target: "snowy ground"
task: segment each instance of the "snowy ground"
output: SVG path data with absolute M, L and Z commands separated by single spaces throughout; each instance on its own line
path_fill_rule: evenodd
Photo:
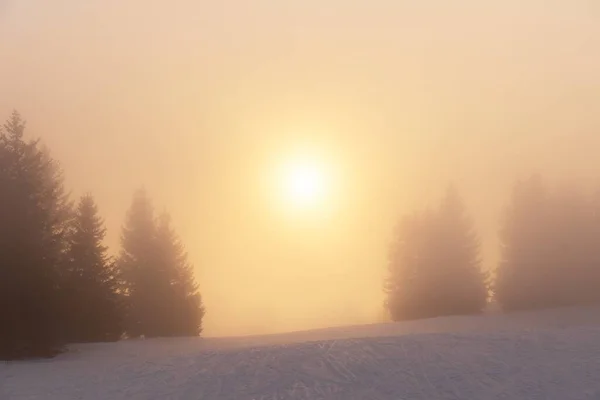
M 70 352 L 50 361 L 21 362 L 0 364 L 0 400 L 39 399 L 56 400 L 87 399 L 91 400 L 246 399 L 266 400 L 285 399 L 399 400 L 472 399 L 554 399 L 559 400 L 600 399 L 600 309 L 573 309 L 565 310 L 478 317 L 443 318 L 406 323 L 340 328 L 280 335 L 229 339 L 165 339 L 76 346 Z

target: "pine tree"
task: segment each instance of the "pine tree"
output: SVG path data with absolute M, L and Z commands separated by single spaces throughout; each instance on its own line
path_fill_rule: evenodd
M 121 289 L 125 296 L 126 309 L 125 314 L 125 324 L 127 335 L 133 339 L 145 335 L 151 335 L 154 330 L 156 315 L 154 311 L 156 300 L 155 289 L 156 283 L 160 284 L 160 276 L 157 277 L 155 254 L 156 250 L 155 246 L 156 228 L 154 220 L 154 211 L 150 200 L 145 190 L 140 188 L 134 195 L 133 201 L 128 213 L 121 237 L 121 252 L 118 262 L 120 273 Z
M 548 240 L 544 281 L 549 283 L 548 292 L 551 296 L 548 300 L 548 305 L 565 306 L 578 305 L 588 303 L 595 295 L 597 298 L 598 287 L 597 283 L 591 287 L 590 284 L 595 283 L 594 270 L 599 267 L 590 263 L 590 257 L 593 247 L 593 214 L 592 203 L 579 188 L 573 185 L 564 185 L 555 189 L 549 200 L 549 209 L 546 234 Z
M 467 215 L 463 201 L 454 187 L 449 187 L 438 211 L 436 246 L 430 250 L 437 260 L 435 264 L 439 266 L 440 274 L 443 274 L 443 281 L 439 283 L 441 287 L 440 294 L 440 312 L 447 314 L 473 314 L 482 312 L 486 306 L 488 296 L 487 277 L 482 270 L 480 256 L 480 242 L 470 219 Z
M 387 307 L 393 319 L 398 320 L 434 317 L 445 315 L 470 314 L 482 312 L 487 302 L 486 278 L 481 269 L 479 257 L 479 241 L 470 222 L 465 213 L 463 203 L 455 190 L 451 188 L 447 192 L 438 210 L 417 214 L 404 219 L 399 228 L 392 246 L 385 289 L 387 296 Z
M 197 286 L 194 281 L 192 268 L 187 261 L 187 256 L 180 241 L 170 225 L 170 218 L 165 213 L 159 220 L 157 225 L 154 219 L 153 207 L 145 191 L 140 189 L 135 195 L 122 235 L 122 250 L 119 262 L 128 305 L 127 322 L 127 332 L 130 337 L 140 337 L 195 336 L 201 332 L 201 324 L 204 312 Z
M 106 233 L 103 222 L 99 215 L 97 206 L 92 196 L 88 194 L 81 197 L 76 210 L 70 235 L 65 284 L 69 302 L 69 340 L 76 342 L 88 342 L 111 341 L 117 340 L 122 335 L 122 321 L 119 295 L 117 291 L 116 272 L 113 263 L 107 255 L 107 247 L 102 244 Z
M 163 213 L 159 220 L 157 235 L 157 241 L 158 261 L 170 279 L 170 293 L 166 293 L 165 301 L 162 305 L 165 319 L 167 322 L 165 336 L 198 336 L 202 330 L 202 320 L 205 312 L 194 276 L 193 269 L 187 259 L 187 254 L 179 238 L 171 227 L 170 218 L 167 213 Z
M 591 214 L 590 221 L 591 225 L 590 232 L 590 239 L 588 242 L 589 248 L 587 265 L 590 271 L 587 276 L 588 280 L 586 287 L 588 293 L 591 293 L 590 297 L 590 301 L 596 303 L 600 303 L 600 190 L 597 190 L 592 197 L 590 202 Z
M 15 110 L 0 132 L 0 190 L 2 194 L 0 208 L 0 357 L 5 359 L 38 356 L 50 356 L 56 353 L 64 342 L 62 327 L 63 317 L 63 301 L 60 289 L 61 281 L 60 271 L 66 250 L 65 234 L 70 216 L 70 204 L 64 191 L 62 173 L 56 161 L 45 151 L 41 150 L 37 140 L 26 141 L 24 137 L 25 123 Z
M 540 177 L 533 177 L 526 181 L 517 182 L 502 230 L 502 258 L 498 268 L 495 294 L 499 302 L 506 311 L 557 307 L 587 304 L 600 300 L 600 263 L 596 254 L 598 241 L 597 236 L 596 215 L 593 204 L 578 188 L 571 186 L 564 186 L 550 192 L 546 190 Z
M 549 209 L 548 202 L 548 194 L 544 183 L 540 176 L 533 176 L 525 181 L 518 181 L 514 187 L 510 204 L 507 210 L 500 233 L 501 247 L 501 256 L 494 285 L 494 296 L 505 311 L 542 307 L 549 293 L 544 293 L 544 272 L 547 261 L 547 234 Z
M 389 256 L 388 267 L 388 275 L 384 284 L 384 290 L 386 294 L 386 307 L 393 321 L 416 319 L 426 316 L 423 304 L 424 299 L 430 291 L 430 283 L 425 279 L 430 275 L 426 271 L 432 267 L 430 255 L 427 250 L 431 248 L 431 231 L 433 214 L 429 212 L 412 214 L 403 218 L 397 227 Z

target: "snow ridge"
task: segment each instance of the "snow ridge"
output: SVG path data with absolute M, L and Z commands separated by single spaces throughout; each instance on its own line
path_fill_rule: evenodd
M 277 344 L 222 346 L 218 340 L 204 339 L 154 340 L 83 346 L 54 360 L 0 364 L 0 400 L 44 399 L 49 400 L 143 400 L 166 399 L 197 400 L 305 400 L 332 399 L 348 400 L 451 399 L 538 399 L 559 400 L 600 399 L 600 324 L 589 323 L 570 326 L 542 326 L 534 328 L 515 325 L 503 330 L 469 332 L 465 331 L 387 335 L 389 329 L 383 329 L 381 336 Z

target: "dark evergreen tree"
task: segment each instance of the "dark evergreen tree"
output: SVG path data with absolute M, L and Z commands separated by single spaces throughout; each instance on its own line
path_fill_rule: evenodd
M 439 208 L 435 211 L 417 214 L 405 219 L 398 230 L 392 248 L 385 288 L 387 296 L 386 305 L 393 319 L 398 320 L 434 317 L 438 316 L 479 313 L 485 308 L 487 301 L 487 293 L 486 278 L 481 269 L 479 257 L 479 242 L 473 227 L 464 210 L 463 203 L 454 189 L 449 189 Z
M 594 241 L 593 210 L 591 201 L 578 187 L 571 185 L 564 185 L 557 188 L 549 199 L 546 235 L 547 244 L 545 257 L 546 261 L 544 276 L 541 280 L 540 284 L 546 283 L 548 296 L 547 302 L 548 306 L 564 306 L 581 305 L 594 301 L 600 294 L 600 290 L 597 272 L 600 266 L 594 262 L 593 257 L 595 246 Z
M 163 215 L 156 226 L 151 203 L 145 191 L 139 190 L 135 195 L 122 235 L 122 251 L 119 262 L 128 306 L 127 321 L 127 332 L 130 337 L 196 336 L 201 332 L 201 324 L 204 313 L 197 287 L 194 281 L 192 268 L 187 261 L 187 256 L 178 238 L 172 229 L 167 214 Z
M 118 340 L 123 332 L 122 326 L 121 303 L 117 289 L 116 270 L 113 263 L 107 255 L 107 247 L 102 244 L 106 233 L 103 221 L 98 214 L 98 208 L 92 196 L 88 194 L 81 197 L 76 210 L 71 231 L 69 237 L 69 247 L 65 275 L 65 291 L 69 300 L 68 315 L 69 340 L 73 342 L 93 342 Z
M 576 188 L 565 186 L 551 192 L 547 191 L 540 177 L 535 176 L 525 181 L 516 182 L 512 197 L 501 232 L 501 260 L 498 268 L 494 291 L 499 304 L 507 311 L 558 307 L 585 304 L 600 300 L 600 265 L 595 255 L 597 247 L 597 235 L 596 219 L 593 204 Z
M 505 311 L 542 307 L 543 302 L 542 283 L 545 262 L 545 248 L 547 244 L 545 238 L 548 210 L 548 194 L 542 179 L 538 176 L 534 176 L 525 181 L 518 181 L 514 187 L 510 204 L 506 211 L 500 234 L 501 247 L 500 262 L 497 270 L 494 291 L 495 298 Z
M 588 276 L 588 285 L 592 287 L 587 290 L 594 293 L 591 300 L 596 303 L 600 302 L 600 190 L 597 190 L 592 197 L 590 202 L 591 214 L 591 218 L 590 239 L 588 243 L 590 250 L 588 254 L 588 268 L 590 269 L 590 273 Z
M 28 140 L 24 138 L 25 123 L 17 112 L 13 113 L 0 132 L 0 247 L 0 358 L 6 359 L 54 355 L 64 342 L 63 319 L 63 298 L 60 290 L 61 280 L 60 272 L 66 249 L 65 234 L 70 215 L 70 204 L 64 191 L 62 174 L 57 162 L 41 149 L 37 140 Z
M 193 267 L 189 264 L 185 250 L 179 238 L 171 227 L 169 214 L 163 213 L 159 220 L 157 234 L 157 261 L 164 270 L 165 275 L 169 276 L 170 285 L 169 292 L 165 294 L 165 299 L 170 299 L 162 304 L 164 317 L 167 322 L 165 336 L 198 336 L 202 330 L 202 320 L 205 312 L 194 276 Z
M 388 274 L 384 283 L 384 291 L 386 295 L 386 306 L 392 320 L 396 321 L 420 318 L 426 316 L 422 306 L 424 298 L 431 290 L 427 272 L 432 266 L 431 254 L 427 251 L 431 248 L 432 232 L 432 212 L 416 213 L 410 216 L 404 217 L 397 227 L 390 251 L 388 263 Z
M 488 296 L 487 276 L 482 269 L 480 255 L 480 241 L 470 218 L 466 212 L 464 204 L 455 188 L 449 187 L 438 211 L 436 246 L 430 250 L 437 259 L 436 264 L 444 275 L 443 280 L 440 284 L 441 311 L 447 314 L 473 314 L 482 312 L 486 307 Z
M 141 189 L 135 193 L 121 236 L 121 244 L 122 248 L 118 262 L 120 274 L 121 290 L 124 295 L 126 307 L 125 312 L 125 326 L 128 337 L 136 338 L 145 335 L 153 335 L 156 316 L 155 312 L 157 299 L 155 294 L 156 286 L 161 284 L 161 278 L 157 273 L 155 254 L 156 250 L 155 246 L 156 230 L 153 207 L 145 190 Z

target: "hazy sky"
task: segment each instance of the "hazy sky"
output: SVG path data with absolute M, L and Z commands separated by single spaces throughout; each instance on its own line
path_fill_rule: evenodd
M 90 190 L 96 197 L 109 228 L 109 242 L 116 251 L 121 223 L 135 188 L 145 185 L 154 198 L 157 209 L 168 208 L 195 264 L 208 311 L 205 322 L 207 335 L 258 333 L 336 324 L 372 322 L 381 316 L 381 282 L 390 235 L 398 215 L 433 202 L 451 179 L 462 190 L 484 239 L 486 267 L 494 266 L 499 214 L 514 178 L 540 171 L 550 178 L 600 181 L 600 6 L 597 0 L 455 0 L 214 0 L 0 0 L 0 117 L 4 120 L 15 107 L 28 119 L 29 133 L 41 137 L 64 166 L 68 186 L 75 195 Z M 294 153 L 307 148 L 335 171 L 335 189 L 318 210 L 291 210 L 273 189 L 273 172 Z

